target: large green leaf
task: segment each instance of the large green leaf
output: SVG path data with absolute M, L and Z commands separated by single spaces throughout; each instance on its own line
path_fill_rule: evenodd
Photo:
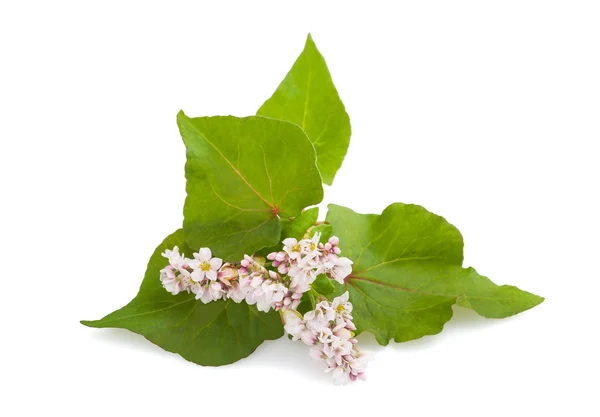
M 209 247 L 222 258 L 232 261 L 239 260 L 245 253 L 252 254 L 264 247 L 273 246 L 281 241 L 281 218 L 297 217 L 303 208 L 319 203 L 323 197 L 321 178 L 317 168 L 314 148 L 303 131 L 293 123 L 256 116 L 239 118 L 233 116 L 189 118 L 181 111 L 177 118 L 180 131 L 187 149 L 186 177 L 187 181 L 187 197 L 184 208 L 184 230 L 186 243 L 192 248 Z
M 315 147 L 317 154 L 317 163 L 325 183 L 331 185 L 335 175 L 342 163 L 347 151 L 350 142 L 351 130 L 349 117 L 334 85 L 325 61 L 309 33 L 304 49 L 285 78 L 271 97 L 262 105 L 257 114 L 295 123 L 305 131 Z
M 81 322 L 87 326 L 101 328 L 123 328 L 142 335 L 150 341 L 168 351 L 176 353 L 188 360 L 198 364 L 215 366 L 228 364 L 248 356 L 265 340 L 277 339 L 284 334 L 279 314 L 273 311 L 269 313 L 258 312 L 254 307 L 244 303 L 237 304 L 232 301 L 218 301 L 205 304 L 195 299 L 193 294 L 182 293 L 176 296 L 169 293 L 162 287 L 159 277 L 159 272 L 167 263 L 166 259 L 160 255 L 166 249 L 171 249 L 177 245 L 188 257 L 193 254 L 183 243 L 183 233 L 181 229 L 166 238 L 156 250 L 150 259 L 145 276 L 138 294 L 129 304 L 99 320 Z
M 438 333 L 452 316 L 452 306 L 456 304 L 472 309 L 484 317 L 499 318 L 510 316 L 531 308 L 542 302 L 543 298 L 508 285 L 498 286 L 471 268 L 463 268 L 463 240 L 458 230 L 443 218 L 429 212 L 420 206 L 397 203 L 387 207 L 381 215 L 361 214 L 340 206 L 330 205 L 327 219 L 332 225 L 334 234 L 340 238 L 343 255 L 354 261 L 352 274 L 346 278 L 344 286 L 339 285 L 336 290 L 338 294 L 348 289 L 354 308 L 353 314 L 358 331 L 369 331 L 375 334 L 377 341 L 384 346 L 391 339 L 400 342 Z

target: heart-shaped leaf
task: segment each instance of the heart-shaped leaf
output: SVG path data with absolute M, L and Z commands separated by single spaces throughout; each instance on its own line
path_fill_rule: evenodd
M 284 334 L 279 314 L 273 311 L 266 313 L 258 312 L 255 307 L 244 303 L 237 304 L 232 301 L 221 300 L 205 304 L 195 299 L 194 294 L 180 294 L 175 296 L 169 293 L 162 287 L 159 277 L 159 271 L 168 263 L 161 253 L 176 246 L 190 257 L 193 252 L 186 248 L 183 239 L 183 232 L 181 229 L 166 238 L 156 250 L 150 259 L 145 276 L 138 294 L 129 304 L 99 320 L 80 322 L 86 326 L 100 328 L 123 328 L 142 335 L 150 341 L 168 351 L 176 353 L 188 360 L 201 365 L 211 365 L 215 366 L 229 364 L 248 356 L 265 340 L 277 339 Z
M 325 61 L 309 33 L 304 49 L 285 78 L 271 97 L 262 105 L 257 114 L 295 123 L 305 131 L 316 149 L 318 167 L 326 184 L 331 185 L 336 173 L 341 166 L 349 145 L 351 133 L 351 129 L 349 117 L 334 85 Z
M 245 254 L 253 254 L 262 248 L 272 246 L 281 241 L 281 218 L 296 217 L 306 207 L 319 203 L 323 197 L 321 178 L 317 168 L 314 148 L 303 131 L 293 123 L 256 116 L 240 118 L 230 116 L 189 118 L 181 111 L 177 118 L 180 131 L 187 149 L 186 177 L 187 181 L 187 197 L 184 208 L 184 230 L 186 243 L 192 248 L 209 247 L 222 258 L 231 261 L 238 261 Z
M 397 203 L 387 207 L 381 215 L 361 214 L 340 206 L 330 205 L 327 220 L 333 226 L 333 234 L 339 237 L 342 243 L 343 255 L 354 261 L 352 274 L 346 278 L 344 286 L 338 285 L 337 294 L 348 289 L 354 308 L 353 314 L 358 331 L 369 331 L 374 333 L 378 342 L 384 346 L 391 339 L 400 342 L 438 333 L 452 316 L 452 306 L 456 304 L 472 309 L 484 317 L 499 318 L 510 316 L 531 308 L 542 302 L 543 298 L 508 285 L 498 286 L 471 268 L 463 268 L 463 240 L 458 230 L 443 218 L 429 212 L 420 206 Z

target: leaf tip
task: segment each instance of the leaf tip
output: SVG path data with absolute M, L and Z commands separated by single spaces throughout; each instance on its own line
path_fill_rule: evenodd
M 179 110 L 179 111 L 176 116 L 177 120 L 178 121 L 188 119 L 188 118 L 185 114 L 183 110 Z
M 533 294 L 535 298 L 535 299 L 533 307 L 539 305 L 545 301 L 545 297 L 540 296 L 535 294 Z

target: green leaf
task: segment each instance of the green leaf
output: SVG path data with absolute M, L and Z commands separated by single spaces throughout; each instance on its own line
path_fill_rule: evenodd
M 291 220 L 282 220 L 282 239 L 291 237 L 299 240 L 304 238 L 304 236 L 308 229 L 315 225 L 317 220 L 319 211 L 318 207 L 314 207 L 304 211 L 297 217 Z
M 327 296 L 331 294 L 336 290 L 333 284 L 331 279 L 327 278 L 327 276 L 321 273 L 311 285 L 312 290 L 316 291 L 319 295 Z
M 146 273 L 138 294 L 129 304 L 99 320 L 80 322 L 86 326 L 101 328 L 123 328 L 142 335 L 150 341 L 168 351 L 176 353 L 188 360 L 201 365 L 217 366 L 232 363 L 249 355 L 265 340 L 277 339 L 284 334 L 279 314 L 273 311 L 266 313 L 258 312 L 254 306 L 222 300 L 205 304 L 195 299 L 193 294 L 180 294 L 175 296 L 167 292 L 160 283 L 159 272 L 167 263 L 166 259 L 160 255 L 165 250 L 178 246 L 188 257 L 192 254 L 183 241 L 183 233 L 181 229 L 166 238 L 156 250 L 150 259 Z
M 308 291 L 303 294 L 301 301 L 296 310 L 301 314 L 303 315 L 307 312 L 315 309 L 316 303 L 315 295 L 314 291 Z
M 320 232 L 321 234 L 320 242 L 325 243 L 329 240 L 328 239 L 332 236 L 332 226 L 329 224 L 325 223 L 315 226 L 310 229 L 309 236 L 313 237 L 315 233 Z
M 456 304 L 472 309 L 484 317 L 499 318 L 507 317 L 531 308 L 542 302 L 543 298 L 507 285 L 497 286 L 487 278 L 478 274 L 473 268 L 463 268 L 463 240 L 458 230 L 443 218 L 431 213 L 419 206 L 396 203 L 387 207 L 381 215 L 361 214 L 340 206 L 330 205 L 327 219 L 332 225 L 334 234 L 339 237 L 343 255 L 354 261 L 352 274 L 346 278 L 344 286 L 338 285 L 335 293 L 340 294 L 348 289 L 354 307 L 353 316 L 359 331 L 369 331 L 374 333 L 378 342 L 384 346 L 391 339 L 400 342 L 438 333 L 452 316 L 452 306 Z
M 346 154 L 350 142 L 351 130 L 349 117 L 334 85 L 325 61 L 309 33 L 304 49 L 285 78 L 271 97 L 262 105 L 257 114 L 291 122 L 296 124 L 304 130 L 314 145 L 317 153 L 317 163 L 325 183 L 331 185 L 336 173 L 340 167 Z
M 272 246 L 281 241 L 281 219 L 298 216 L 305 207 L 319 203 L 323 197 L 322 183 L 316 164 L 314 148 L 302 130 L 292 123 L 257 116 L 238 118 L 230 116 L 189 118 L 181 111 L 177 118 L 180 131 L 187 149 L 186 177 L 187 181 L 187 197 L 184 208 L 184 224 L 185 242 L 192 248 L 209 247 L 224 260 L 237 261 L 245 254 L 253 254 L 262 248 Z

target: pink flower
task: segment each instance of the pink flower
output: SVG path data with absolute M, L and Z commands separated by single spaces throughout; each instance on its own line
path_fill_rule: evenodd
M 331 278 L 335 279 L 338 283 L 343 284 L 346 277 L 351 274 L 352 270 L 352 266 L 353 262 L 349 258 L 341 257 L 336 257 L 332 262 L 332 264 L 327 273 Z M 331 257 L 336 255 L 330 255 Z
M 193 270 L 191 277 L 195 282 L 202 282 L 205 277 L 212 281 L 217 281 L 217 272 L 223 263 L 222 258 L 212 258 L 212 254 L 210 248 L 201 248 L 198 253 L 193 254 L 195 259 L 190 261 L 188 264 Z

